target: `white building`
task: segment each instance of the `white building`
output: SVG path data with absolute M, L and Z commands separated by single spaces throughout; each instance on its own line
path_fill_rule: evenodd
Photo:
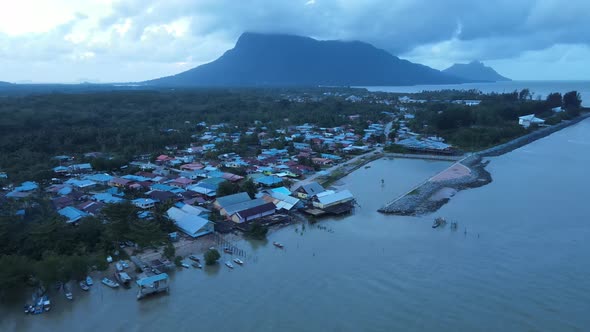
M 538 118 L 533 114 L 523 116 L 519 117 L 519 125 L 523 126 L 524 128 L 528 128 L 533 124 L 542 124 L 546 121 L 545 120 Z

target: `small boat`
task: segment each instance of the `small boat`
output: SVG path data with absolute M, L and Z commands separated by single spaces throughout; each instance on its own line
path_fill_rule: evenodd
M 274 243 L 273 241 L 273 245 L 277 247 L 282 249 L 283 248 L 285 247 L 280 243 L 275 241 Z
M 122 260 L 120 262 L 121 266 L 122 264 L 123 269 L 125 269 L 129 268 L 129 265 L 126 261 Z
M 79 284 L 80 288 L 85 291 L 88 291 L 90 289 L 88 285 L 83 281 L 80 281 Z
M 365 169 L 372 168 L 370 167 L 372 166 L 368 165 L 364 167 Z
M 225 264 L 228 268 L 232 269 L 234 268 L 233 264 L 229 261 L 226 261 Z
M 116 270 L 120 272 L 123 271 L 123 267 L 121 263 L 118 262 L 114 265 L 116 266 Z
M 127 273 L 123 272 L 116 272 L 115 275 L 115 279 L 126 288 L 129 288 L 132 279 L 131 278 Z
M 93 279 L 89 276 L 87 276 L 85 282 L 86 280 L 86 285 L 88 286 L 92 286 L 93 284 Z
M 198 262 L 193 262 L 192 265 L 194 268 L 202 269 L 202 265 Z
M 32 306 L 28 304 L 25 304 L 24 308 L 24 312 L 25 314 L 32 313 L 31 309 L 33 309 L 34 310 Z
M 226 246 L 223 250 L 225 253 L 232 254 L 233 252 L 231 248 L 227 247 Z
M 101 282 L 105 285 L 112 288 L 116 288 L 119 287 L 119 284 L 116 282 L 106 277 L 102 279 Z
M 438 217 L 434 220 L 432 227 L 433 228 L 437 228 L 437 227 L 446 225 L 446 220 L 444 218 Z
M 181 263 L 181 266 L 188 269 L 189 268 L 191 267 L 186 263 Z
M 237 258 L 234 258 L 233 260 L 236 264 L 243 265 L 244 263 L 241 259 Z
M 64 284 L 64 288 L 63 286 L 64 292 L 66 299 L 71 300 L 69 301 L 73 300 L 73 295 L 70 288 L 67 284 Z
M 50 311 L 51 307 L 51 303 L 48 297 L 47 296 L 43 296 L 40 301 L 42 309 L 42 310 L 46 312 Z
M 194 255 L 190 255 L 189 258 L 190 259 L 194 261 L 195 262 L 200 262 L 200 258 Z

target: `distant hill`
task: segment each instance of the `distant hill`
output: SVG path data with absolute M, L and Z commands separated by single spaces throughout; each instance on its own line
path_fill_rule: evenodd
M 413 85 L 422 84 L 450 84 L 470 81 L 452 76 L 426 66 L 400 59 L 383 50 L 363 42 L 319 41 L 311 38 L 291 35 L 243 33 L 233 48 L 214 61 L 175 75 L 152 80 L 142 83 L 160 86 L 339 86 Z
M 0 82 L 0 86 L 12 85 L 12 83 L 1 81 Z
M 486 66 L 481 62 L 477 61 L 472 61 L 471 63 L 465 64 L 455 64 L 448 68 L 442 71 L 443 72 L 458 77 L 469 80 L 480 81 L 489 81 L 493 82 L 500 81 L 511 81 L 511 79 L 505 77 L 497 73 L 492 67 Z

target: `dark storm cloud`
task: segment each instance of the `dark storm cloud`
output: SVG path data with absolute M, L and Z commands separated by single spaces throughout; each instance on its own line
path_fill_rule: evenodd
M 108 9 L 98 14 L 89 10 L 78 13 L 68 22 L 42 33 L 13 36 L 0 33 L 0 65 L 12 66 L 23 59 L 32 59 L 43 62 L 47 68 L 72 65 L 67 63 L 76 60 L 81 69 L 85 61 L 98 68 L 139 68 L 139 63 L 144 63 L 144 68 L 159 68 L 158 72 L 171 74 L 214 59 L 233 46 L 240 34 L 246 31 L 266 33 L 285 33 L 303 35 L 321 39 L 362 40 L 394 54 L 440 68 L 457 61 L 514 59 L 533 52 L 548 52 L 548 57 L 559 58 L 562 51 L 573 50 L 579 58 L 588 52 L 590 24 L 585 15 L 590 11 L 590 0 L 571 0 L 567 2 L 552 0 L 497 0 L 493 1 L 467 0 L 192 0 L 123 0 L 113 2 Z M 153 75 L 141 70 L 141 76 L 128 79 L 146 79 Z M 535 53 L 535 59 L 542 59 L 544 55 Z
M 115 14 L 102 22 L 108 24 L 128 18 L 134 18 L 138 31 L 151 24 L 164 22 L 185 16 L 194 17 L 192 33 L 201 34 L 216 33 L 234 40 L 243 31 L 252 31 L 270 33 L 277 32 L 315 36 L 324 39 L 364 40 L 397 54 L 406 53 L 421 45 L 441 42 L 455 38 L 468 48 L 471 41 L 476 45 L 487 40 L 491 47 L 477 47 L 486 53 L 479 58 L 494 58 L 518 55 L 523 51 L 543 49 L 558 43 L 588 43 L 590 24 L 582 13 L 590 11 L 590 1 L 543 1 L 524 0 L 476 1 L 453 0 L 443 1 L 372 0 L 364 1 L 273 1 L 263 0 L 241 1 L 228 0 L 206 1 L 174 0 L 170 1 L 125 1 L 115 5 Z

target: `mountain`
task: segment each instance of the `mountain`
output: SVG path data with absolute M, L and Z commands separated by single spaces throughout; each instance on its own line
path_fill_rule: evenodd
M 441 72 L 469 80 L 480 81 L 489 81 L 493 82 L 500 81 L 511 81 L 511 79 L 505 77 L 497 73 L 493 68 L 486 66 L 481 62 L 477 61 L 472 61 L 471 63 L 465 64 L 455 64 Z
M 12 85 L 12 83 L 1 81 L 0 82 L 0 86 L 5 86 Z
M 165 86 L 346 86 L 409 85 L 426 84 L 450 84 L 471 81 L 452 76 L 426 66 L 400 59 L 383 50 L 363 42 L 321 41 L 306 37 L 292 35 L 243 33 L 234 48 L 225 52 L 221 57 L 214 61 L 175 75 L 143 82 L 150 85 Z

